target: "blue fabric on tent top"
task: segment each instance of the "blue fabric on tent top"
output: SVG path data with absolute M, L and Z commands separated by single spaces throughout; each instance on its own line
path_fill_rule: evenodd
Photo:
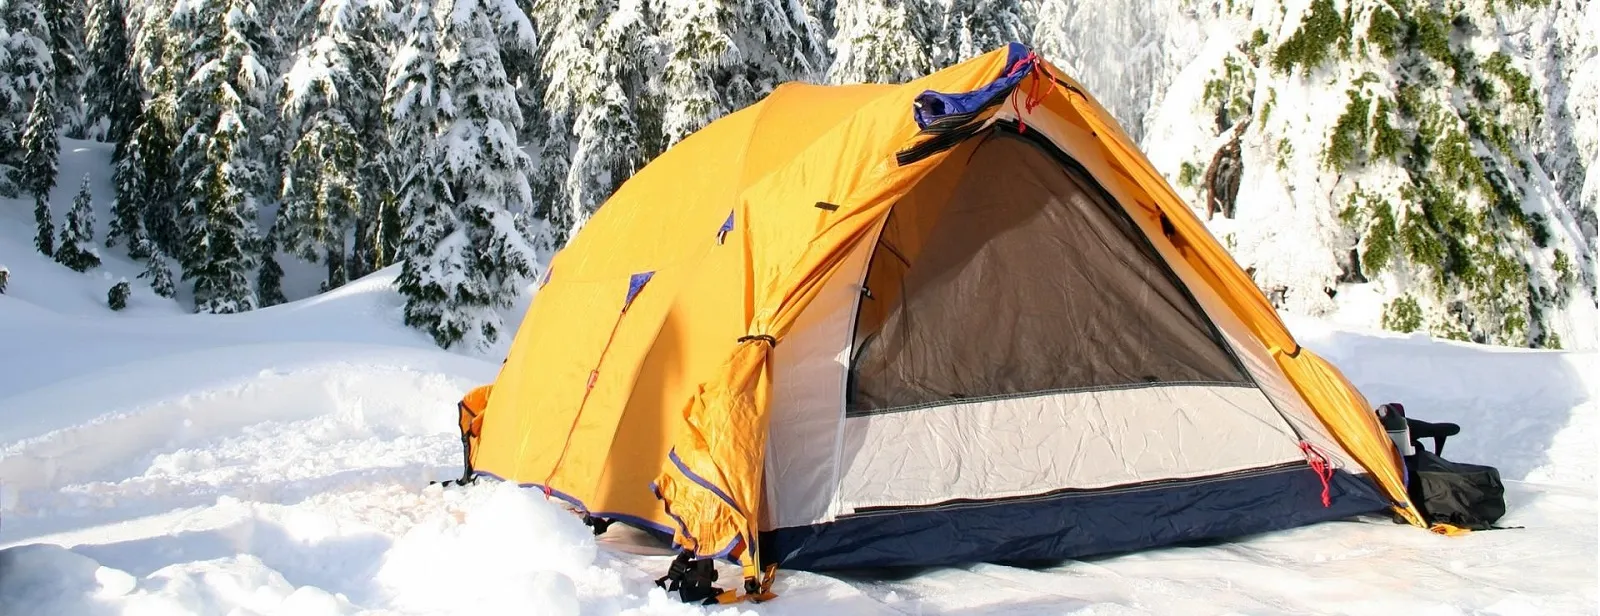
M 631 275 L 629 287 L 623 308 L 624 313 L 653 276 L 654 271 Z
M 915 97 L 914 116 L 919 128 L 926 128 L 932 123 L 944 117 L 969 113 L 982 108 L 994 99 L 1007 93 L 1021 81 L 1033 67 L 1037 60 L 1030 60 L 1021 66 L 1016 66 L 1018 61 L 1027 57 L 1031 51 L 1026 46 L 1016 42 L 1008 43 L 1008 49 L 1005 72 L 983 88 L 963 93 L 941 93 L 930 89 Z

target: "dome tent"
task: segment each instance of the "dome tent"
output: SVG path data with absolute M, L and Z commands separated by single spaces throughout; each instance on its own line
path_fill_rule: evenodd
M 660 533 L 684 553 L 678 564 L 723 557 L 742 566 L 746 584 L 712 600 L 764 599 L 776 567 L 807 570 L 1067 558 L 1280 529 L 1388 509 L 1421 526 L 1403 485 L 1401 461 L 1363 396 L 1329 363 L 1296 343 L 1267 300 L 1104 110 L 1079 84 L 1017 43 L 906 84 L 831 86 L 792 83 L 687 137 L 625 182 L 552 262 L 497 378 L 462 415 L 467 473 L 538 487 L 594 519 L 618 521 Z

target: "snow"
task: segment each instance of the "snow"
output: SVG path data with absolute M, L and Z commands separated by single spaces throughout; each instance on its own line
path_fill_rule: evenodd
M 1175 547 L 1026 568 L 985 564 L 924 570 L 836 573 L 781 572 L 773 603 L 712 608 L 684 605 L 652 585 L 671 558 L 617 550 L 539 492 L 488 482 L 457 489 L 428 484 L 460 473 L 453 403 L 469 388 L 495 377 L 504 345 L 485 356 L 440 352 L 423 333 L 403 327 L 392 267 L 319 296 L 239 315 L 190 314 L 179 302 L 155 297 L 121 249 L 105 251 L 106 264 L 80 275 L 32 251 L 31 202 L 0 200 L 0 268 L 10 269 L 10 286 L 0 297 L 0 338 L 6 350 L 0 377 L 0 611 L 7 616 L 102 614 L 717 614 L 1057 614 L 1062 613 L 1593 614 L 1597 604 L 1596 422 L 1600 361 L 1596 352 L 1527 351 L 1368 331 L 1305 316 L 1288 319 L 1304 344 L 1334 360 L 1374 403 L 1400 400 L 1415 417 L 1464 425 L 1444 450 L 1449 459 L 1496 465 L 1507 479 L 1509 512 L 1501 524 L 1526 528 L 1444 537 L 1378 518 L 1348 520 L 1199 546 Z M 66 139 L 62 171 L 75 178 L 103 160 L 101 151 Z M 105 307 L 105 289 L 125 275 L 134 289 L 126 311 Z M 95 174 L 98 238 L 103 238 L 110 188 Z M 54 191 L 55 212 L 64 212 L 75 186 Z

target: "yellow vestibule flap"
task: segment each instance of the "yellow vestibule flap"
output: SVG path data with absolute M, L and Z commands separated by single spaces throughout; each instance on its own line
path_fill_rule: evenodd
M 656 492 L 679 527 L 675 530 L 675 541 L 701 556 L 724 555 L 735 557 L 754 574 L 755 526 L 761 500 L 761 483 L 768 419 L 766 397 L 770 387 L 767 358 L 770 345 L 766 340 L 748 340 L 740 344 L 716 378 L 704 386 L 683 411 L 684 428 L 668 456 L 669 460 L 656 482 Z

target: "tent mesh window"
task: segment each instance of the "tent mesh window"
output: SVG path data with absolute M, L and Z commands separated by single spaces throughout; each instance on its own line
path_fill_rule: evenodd
M 1211 323 L 1134 223 L 1083 170 L 1053 147 L 1009 131 L 996 130 L 954 152 L 891 211 L 872 256 L 858 313 L 847 401 L 847 416 L 1060 392 L 1186 384 L 1254 386 Z

